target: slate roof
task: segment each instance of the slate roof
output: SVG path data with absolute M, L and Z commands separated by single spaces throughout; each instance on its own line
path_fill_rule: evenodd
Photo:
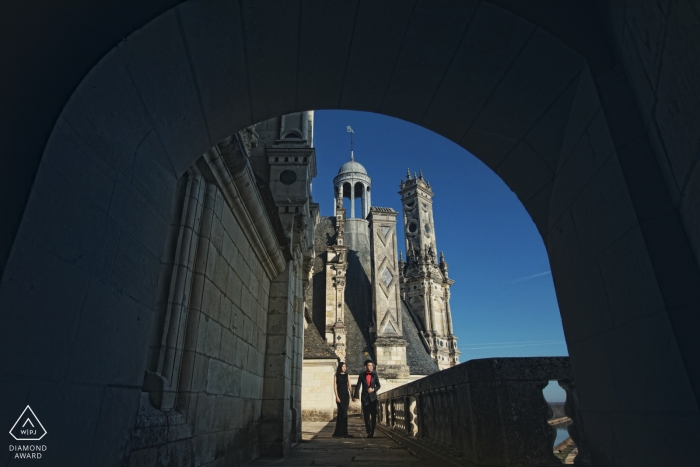
M 371 319 L 371 285 L 369 275 L 371 264 L 369 244 L 353 245 L 353 239 L 346 236 L 346 245 L 351 247 L 348 256 L 347 284 L 345 309 L 346 347 L 346 362 L 349 374 L 359 374 L 363 369 L 363 363 L 368 357 L 376 362 L 373 346 L 371 345 L 368 326 Z M 315 229 L 315 244 L 316 256 L 313 269 L 313 292 L 310 305 L 313 323 L 305 331 L 305 347 L 304 358 L 330 358 L 307 356 L 307 336 L 311 335 L 325 346 L 327 352 L 333 351 L 321 336 L 325 329 L 325 259 L 327 246 L 335 244 L 335 217 L 322 217 Z M 405 304 L 401 302 L 404 337 L 408 341 L 407 354 L 407 362 L 411 375 L 428 375 L 438 371 L 438 366 L 431 358 L 422 341 L 418 328 Z M 312 327 L 315 332 L 309 332 Z
M 411 375 L 429 375 L 439 371 L 438 365 L 431 357 L 423 342 L 416 325 L 405 303 L 401 299 L 402 315 L 402 324 L 404 337 L 409 344 L 406 349 L 407 357 L 407 363 L 409 367 Z
M 309 324 L 304 331 L 304 353 L 303 358 L 308 359 L 322 359 L 339 358 L 330 347 L 328 343 L 323 339 L 317 329 L 313 324 Z

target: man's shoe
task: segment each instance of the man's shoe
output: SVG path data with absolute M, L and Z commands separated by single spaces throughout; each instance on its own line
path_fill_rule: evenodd
M 372 438 L 374 434 L 375 433 L 369 433 L 367 437 L 370 438 Z

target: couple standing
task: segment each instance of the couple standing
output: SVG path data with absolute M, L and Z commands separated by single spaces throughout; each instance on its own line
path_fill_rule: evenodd
M 365 371 L 359 375 L 354 394 L 352 398 L 353 402 L 359 397 L 360 387 L 362 398 L 362 409 L 368 438 L 373 437 L 376 424 L 377 408 L 377 398 L 376 391 L 381 388 L 378 377 L 373 370 L 373 362 L 370 360 L 365 360 Z M 351 388 L 345 363 L 340 362 L 337 373 L 334 377 L 334 387 L 338 412 L 335 433 L 334 431 L 333 437 L 353 437 L 348 432 L 348 410 Z

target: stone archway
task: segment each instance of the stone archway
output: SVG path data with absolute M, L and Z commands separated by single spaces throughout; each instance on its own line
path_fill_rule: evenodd
M 543 19 L 547 8 L 525 12 L 506 2 L 466 2 L 442 6 L 350 3 L 309 5 L 290 2 L 264 7 L 253 3 L 187 2 L 161 14 L 118 44 L 85 75 L 55 120 L 40 123 L 51 131 L 25 207 L 21 198 L 13 207 L 24 213 L 5 267 L 0 295 L 2 352 L 11 358 L 3 371 L 5 399 L 30 394 L 58 430 L 64 420 L 75 420 L 55 450 L 73 465 L 87 464 L 100 449 L 113 458 L 124 456 L 140 395 L 160 258 L 166 238 L 171 201 L 176 181 L 202 152 L 251 123 L 299 110 L 341 108 L 379 112 L 420 124 L 465 147 L 498 173 L 520 198 L 545 240 L 594 458 L 601 465 L 656 465 L 681 454 L 676 444 L 697 436 L 700 381 L 696 310 L 700 302 L 699 241 L 695 235 L 698 204 L 689 181 L 678 191 L 676 179 L 693 181 L 695 164 L 682 164 L 687 153 L 659 155 L 658 134 L 676 142 L 667 128 L 647 133 L 650 108 L 633 56 L 622 53 L 624 64 L 615 62 L 616 51 L 585 25 L 606 26 L 595 13 L 570 10 L 560 21 Z M 688 428 L 663 443 L 657 438 L 681 425 Z M 95 439 L 90 454 L 76 442 L 85 438 Z M 31 351 L 20 350 L 28 342 L 35 342 Z

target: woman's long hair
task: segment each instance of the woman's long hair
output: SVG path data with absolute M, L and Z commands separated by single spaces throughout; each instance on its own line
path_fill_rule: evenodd
M 339 362 L 337 369 L 336 374 L 340 374 L 342 373 L 342 369 L 344 365 L 347 365 L 343 362 Z M 346 372 L 347 374 L 347 369 Z

